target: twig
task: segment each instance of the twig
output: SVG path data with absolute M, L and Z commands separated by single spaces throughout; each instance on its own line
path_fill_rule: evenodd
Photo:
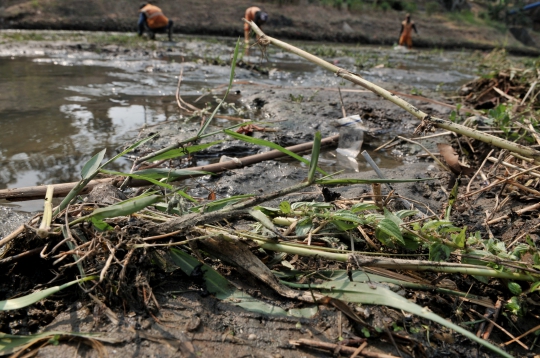
M 501 326 L 492 320 L 486 317 L 480 313 L 471 308 L 470 307 L 470 311 L 474 313 L 491 323 L 496 327 L 498 328 L 504 333 L 513 339 L 525 349 L 528 350 L 528 346 L 527 346 L 517 339 L 514 336 Z
M 490 156 L 493 152 L 494 150 L 492 149 L 488 154 L 478 169 L 471 178 L 467 186 L 466 190 L 466 194 L 468 194 L 470 192 L 470 188 L 472 183 L 476 177 L 480 172 L 485 165 Z
M 21 225 L 15 230 L 10 234 L 1 240 L 0 241 L 0 247 L 4 246 L 5 245 L 17 237 L 17 236 L 25 231 L 25 224 Z M 36 224 L 39 219 L 38 215 L 30 221 L 29 225 L 31 225 Z
M 537 326 L 531 329 L 519 336 L 514 338 L 511 340 L 502 344 L 506 346 L 514 342 L 520 343 L 519 339 L 520 339 L 528 335 L 529 334 L 534 332 L 540 329 L 540 325 Z
M 42 246 L 16 255 L 5 258 L 1 260 L 0 261 L 0 265 L 6 264 L 17 261 L 22 258 L 36 254 L 37 254 L 42 251 L 45 247 L 46 246 Z
M 540 165 L 538 165 L 533 167 L 526 170 L 521 169 L 521 171 L 509 177 L 502 180 L 497 181 L 483 188 L 471 193 L 466 194 L 464 197 L 469 197 L 473 195 L 477 194 L 490 189 L 499 184 L 508 182 L 515 178 L 532 171 L 536 169 L 540 168 Z
M 499 163 L 509 168 L 524 172 L 526 170 L 517 166 L 504 161 L 499 161 L 501 160 L 492 157 L 488 157 L 488 159 L 490 162 Z M 540 178 L 540 173 L 536 172 L 537 171 L 533 171 L 529 173 L 532 177 L 533 176 L 537 178 Z M 492 171 L 493 170 L 490 170 L 490 174 Z
M 358 356 L 367 345 L 368 344 L 367 341 L 365 341 L 354 351 L 350 358 L 354 358 Z
M 450 168 L 441 162 L 433 153 L 429 151 L 426 147 L 419 143 L 410 139 L 405 138 L 400 136 L 396 137 L 403 140 L 404 140 L 413 144 L 415 144 L 419 146 L 437 162 L 440 166 L 446 170 L 446 171 L 451 172 Z
M 533 205 L 532 205 L 516 211 L 515 213 L 519 216 L 524 213 L 527 212 L 535 210 L 539 208 L 540 208 L 540 203 L 538 203 Z M 505 215 L 498 218 L 494 219 L 493 219 L 487 222 L 488 225 L 491 225 L 499 222 L 508 218 L 509 218 L 509 215 Z
M 333 352 L 337 350 L 342 353 L 353 354 L 356 352 L 357 348 L 339 345 L 331 343 L 313 340 L 307 339 L 290 340 L 289 343 L 294 346 L 299 345 L 309 346 L 310 347 L 327 350 Z M 362 351 L 362 355 L 366 357 L 379 358 L 397 358 L 396 356 L 379 353 L 367 351 Z
M 495 310 L 493 316 L 493 321 L 497 321 L 501 308 L 502 305 L 501 300 L 497 300 L 496 304 L 495 305 Z M 493 329 L 494 325 L 491 321 L 489 323 L 482 336 L 483 339 L 486 340 L 488 339 Z M 522 337 L 517 337 L 520 338 Z

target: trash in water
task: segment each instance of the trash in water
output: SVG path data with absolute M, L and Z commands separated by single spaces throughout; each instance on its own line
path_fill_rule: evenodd
M 356 159 L 359 156 L 364 136 L 364 128 L 362 124 L 363 123 L 359 115 L 353 115 L 336 120 L 340 135 L 337 152 L 342 155 Z

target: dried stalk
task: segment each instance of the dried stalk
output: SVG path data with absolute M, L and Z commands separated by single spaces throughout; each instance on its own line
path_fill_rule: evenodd
M 442 119 L 430 116 L 429 114 L 423 112 L 409 103 L 390 92 L 364 79 L 357 75 L 323 60 L 305 51 L 281 41 L 266 35 L 254 22 L 245 20 L 259 37 L 259 45 L 266 46 L 272 44 L 306 59 L 332 72 L 337 76 L 359 85 L 392 102 L 422 121 L 420 129 L 427 129 L 431 126 L 441 128 L 505 149 L 515 152 L 529 158 L 531 158 L 540 164 L 540 152 L 533 149 L 468 127 Z

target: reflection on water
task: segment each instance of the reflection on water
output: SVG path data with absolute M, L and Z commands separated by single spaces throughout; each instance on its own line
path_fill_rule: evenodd
M 196 99 L 206 89 L 223 84 L 229 77 L 230 67 L 204 64 L 188 53 L 190 46 L 201 46 L 196 42 L 187 42 L 172 49 L 172 53 L 162 57 L 112 56 L 86 52 L 79 54 L 51 53 L 49 57 L 32 58 L 20 57 L 0 57 L 0 189 L 76 181 L 82 165 L 95 153 L 106 147 L 108 157 L 113 156 L 121 145 L 135 137 L 140 127 L 178 118 L 178 111 L 174 97 L 178 75 L 182 66 L 184 73 L 182 92 L 184 99 Z M 465 69 L 455 67 L 457 55 L 400 53 L 388 49 L 366 48 L 341 46 L 337 57 L 327 59 L 341 66 L 361 73 L 366 79 L 378 81 L 403 81 L 412 86 L 436 88 L 440 84 L 455 87 L 470 77 L 471 67 Z M 259 76 L 245 69 L 236 68 L 236 80 L 250 80 L 273 85 L 337 87 L 341 79 L 295 56 L 276 49 L 267 51 L 270 71 L 268 76 Z M 228 62 L 234 39 L 226 39 L 226 45 L 209 45 L 209 54 Z M 335 152 L 325 152 L 321 164 L 340 170 Z M 24 210 L 38 210 L 43 203 L 39 201 L 16 203 Z M 127 161 L 120 160 L 112 164 L 110 170 L 125 170 L 129 168 Z M 369 170 L 361 163 L 357 165 L 348 161 L 343 165 L 350 170 Z M 396 166 L 394 158 L 373 158 L 384 161 L 381 165 Z M 250 61 L 260 63 L 260 56 L 251 56 Z M 368 64 L 371 70 L 362 70 L 361 63 Z M 374 68 L 382 59 L 385 63 L 384 67 Z
M 86 89 L 110 85 L 112 79 L 104 68 L 89 66 L 60 66 L 49 63 L 37 63 L 31 59 L 23 58 L 12 59 L 0 57 L 0 142 L 0 188 L 22 187 L 43 184 L 76 181 L 82 165 L 94 154 L 105 147 L 109 157 L 115 154 L 115 150 L 127 140 L 137 135 L 134 131 L 145 124 L 152 124 L 176 117 L 176 105 L 171 98 L 132 96 L 128 96 L 110 91 L 108 96 L 93 96 L 91 92 L 80 95 L 72 89 L 79 86 Z M 126 162 L 119 161 L 111 165 L 111 169 L 120 170 L 128 168 Z M 21 203 L 23 209 L 37 209 L 35 202 Z

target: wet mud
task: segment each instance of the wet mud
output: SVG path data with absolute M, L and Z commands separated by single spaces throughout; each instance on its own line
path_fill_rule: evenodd
M 54 163 L 64 174 L 51 173 L 39 181 L 46 182 L 77 180 L 78 169 L 100 146 L 112 149 L 109 156 L 139 138 L 158 133 L 157 137 L 134 153 L 140 155 L 194 136 L 200 126 L 199 119 L 190 119 L 177 109 L 174 97 L 179 73 L 183 67 L 182 99 L 201 108 L 205 102 L 214 105 L 223 95 L 230 69 L 226 64 L 234 47 L 232 39 L 215 40 L 184 37 L 175 43 L 157 42 L 150 44 L 95 46 L 83 39 L 86 33 L 72 33 L 62 40 L 10 43 L 0 49 L 0 61 L 31 61 L 31 65 L 46 68 L 62 66 L 100 75 L 86 81 L 62 85 L 62 97 L 51 117 L 60 117 L 62 121 L 78 121 L 85 130 L 67 136 L 75 149 L 83 137 L 90 143 L 76 154 L 66 149 L 50 154 L 50 158 L 69 158 L 67 163 Z M 291 346 L 290 340 L 305 338 L 334 342 L 338 337 L 351 338 L 357 335 L 351 323 L 335 310 L 323 307 L 313 319 L 276 318 L 250 313 L 207 296 L 194 279 L 177 272 L 158 274 L 151 282 L 161 307 L 158 315 L 128 307 L 116 312 L 120 322 L 114 325 L 98 305 L 78 297 L 76 288 L 65 291 L 65 296 L 50 298 L 33 308 L 2 316 L 2 331 L 25 334 L 40 330 L 93 331 L 117 338 L 122 342 L 106 348 L 110 356 L 190 356 L 325 357 L 328 353 Z M 396 135 L 411 137 L 419 122 L 410 114 L 362 88 L 345 83 L 338 78 L 279 50 L 269 49 L 264 58 L 253 48 L 252 53 L 242 60 L 268 69 L 262 72 L 239 67 L 227 102 L 235 105 L 220 113 L 255 121 L 276 131 L 269 132 L 255 131 L 252 136 L 288 146 L 310 141 L 317 130 L 325 137 L 339 133 L 334 120 L 346 115 L 359 114 L 366 128 L 363 148 L 369 152 L 388 178 L 448 178 L 421 154 L 422 148 L 405 143 L 380 151 L 373 151 Z M 449 104 L 443 105 L 415 99 L 409 101 L 431 115 L 448 118 L 453 106 L 444 96 L 474 77 L 474 54 L 466 52 L 401 52 L 390 49 L 332 46 L 326 45 L 311 47 L 325 53 L 323 57 L 389 89 L 412 95 L 422 94 Z M 269 192 L 301 182 L 307 175 L 307 167 L 284 158 L 185 182 L 189 195 L 206 197 L 210 187 L 217 195 L 217 199 L 240 194 Z M 218 161 L 221 156 L 239 157 L 269 150 L 229 139 L 220 133 L 209 139 L 225 141 L 191 157 L 183 166 L 194 166 Z M 449 195 L 432 181 L 413 185 L 395 184 L 398 194 L 417 199 L 419 209 L 429 213 L 428 208 L 438 211 Z M 376 178 L 375 174 L 364 161 L 340 163 L 334 148 L 326 148 L 321 156 L 320 166 L 330 172 L 344 171 L 338 176 L 353 178 Z M 234 268 L 226 277 L 247 290 L 256 290 L 262 298 L 290 307 L 299 303 L 283 299 Z M 75 341 L 59 346 L 50 346 L 39 350 L 38 357 L 95 357 L 98 353 Z M 417 336 L 429 349 L 429 356 L 450 355 L 475 356 L 477 348 L 467 341 L 452 345 L 444 343 L 430 345 L 423 337 Z M 381 327 L 407 318 L 397 311 L 371 306 L 364 314 L 374 326 Z M 139 106 L 150 112 L 149 121 L 124 124 L 111 131 L 115 118 L 129 118 L 134 113 L 129 111 L 118 117 L 111 114 L 111 108 L 129 108 Z M 333 189 L 344 197 L 353 198 L 371 192 L 368 184 Z M 323 200 L 321 187 L 291 196 L 290 201 Z M 388 339 L 382 337 L 379 342 L 371 340 L 369 349 L 397 355 Z M 26 217 L 13 215 L 13 210 L 1 208 L 2 221 L 9 219 L 13 224 L 3 228 L 2 236 Z M 482 213 L 482 203 L 475 207 L 463 208 L 460 225 Z M 4 148 L 2 162 L 12 166 L 19 154 L 13 148 Z M 436 151 L 436 144 L 449 141 L 443 136 L 421 141 L 428 149 Z M 109 118 L 95 132 L 89 131 L 89 118 Z M 207 130 L 212 131 L 232 126 L 233 122 L 219 119 Z M 132 158 L 128 158 L 112 169 L 129 170 Z M 21 185 L 22 181 L 5 180 L 3 186 Z M 457 282 L 465 292 L 470 287 L 468 282 Z M 306 266 L 317 267 L 317 260 L 306 260 Z M 38 210 L 37 202 L 28 206 L 29 211 Z M 418 297 L 417 302 L 428 303 L 426 297 Z M 3 296 L 10 296 L 6 283 Z M 43 36 L 65 36 L 46 32 Z M 110 107 L 99 109 L 105 100 Z M 17 173 L 25 168 L 15 167 L 12 172 Z

